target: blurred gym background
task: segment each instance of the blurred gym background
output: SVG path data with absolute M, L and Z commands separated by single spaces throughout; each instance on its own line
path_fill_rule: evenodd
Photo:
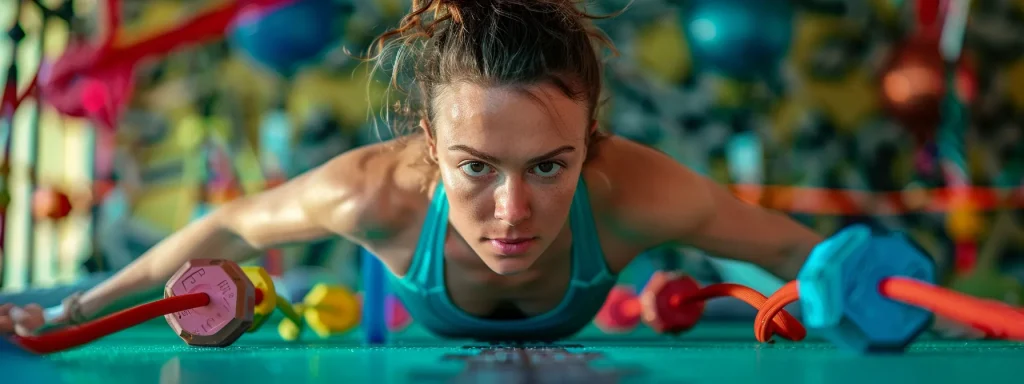
M 971 1 L 965 31 L 957 30 L 958 0 L 635 0 L 621 16 L 598 22 L 620 51 L 607 60 L 607 107 L 601 122 L 607 130 L 656 148 L 730 187 L 744 200 L 788 213 L 825 235 L 857 221 L 906 232 L 936 259 L 946 284 L 974 294 L 1020 304 L 1024 274 L 1024 231 L 1020 192 L 1024 166 L 1024 0 Z M 0 70 L 7 82 L 0 110 L 3 228 L 0 240 L 0 293 L 11 293 L 92 282 L 128 264 L 164 237 L 226 201 L 269 188 L 344 151 L 379 139 L 381 120 L 368 112 L 379 110 L 387 78 L 371 78 L 367 66 L 345 52 L 364 53 L 374 37 L 395 24 L 410 8 L 409 0 L 303 0 L 272 10 L 252 4 L 237 12 L 226 32 L 209 24 L 236 0 L 3 0 L 0 5 Z M 342 239 L 273 250 L 258 261 L 280 277 L 359 285 L 359 249 Z M 738 280 L 752 284 L 759 272 L 685 248 L 654 249 L 630 267 L 623 280 L 641 286 L 652 269 L 681 268 L 707 281 Z M 589 11 L 608 15 L 630 4 L 627 0 L 591 0 Z M 117 52 L 102 71 L 87 71 L 95 53 Z

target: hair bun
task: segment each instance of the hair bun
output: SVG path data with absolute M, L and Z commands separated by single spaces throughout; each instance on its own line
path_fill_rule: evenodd
M 439 9 L 444 9 L 451 18 L 451 21 L 457 23 L 463 23 L 465 13 L 464 11 L 481 6 L 491 1 L 485 0 L 436 0 Z

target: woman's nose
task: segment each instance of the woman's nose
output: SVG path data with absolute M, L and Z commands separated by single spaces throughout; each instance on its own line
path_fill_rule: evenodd
M 531 217 L 529 190 L 525 183 L 519 180 L 510 180 L 503 185 L 497 188 L 495 192 L 495 218 L 502 221 L 511 226 L 518 225 Z

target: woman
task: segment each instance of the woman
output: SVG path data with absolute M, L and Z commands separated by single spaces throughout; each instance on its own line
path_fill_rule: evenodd
M 415 114 L 415 131 L 398 139 L 352 150 L 278 188 L 231 203 L 175 233 L 108 280 L 80 296 L 71 297 L 54 318 L 56 322 L 83 321 L 130 294 L 161 286 L 187 259 L 217 257 L 241 262 L 279 245 L 340 235 L 361 245 L 380 258 L 393 275 L 395 290 L 419 323 L 440 336 L 485 339 L 555 339 L 573 335 L 592 320 L 616 280 L 616 275 L 642 251 L 670 242 L 687 243 L 715 255 L 753 262 L 784 279 L 792 279 L 821 237 L 786 217 L 740 202 L 727 191 L 655 150 L 597 131 L 602 72 L 598 44 L 607 42 L 571 0 L 417 0 L 398 28 L 381 36 L 378 57 L 399 57 L 391 77 L 396 84 L 411 73 L 414 87 L 405 109 Z M 0 331 L 31 333 L 43 324 L 43 311 L 36 305 L 0 317 Z

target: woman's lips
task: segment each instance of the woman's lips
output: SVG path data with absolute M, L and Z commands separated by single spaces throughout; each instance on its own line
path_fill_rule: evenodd
M 496 239 L 489 239 L 489 242 L 498 254 L 506 256 L 513 256 L 525 253 L 535 243 L 536 239 L 534 238 L 500 238 Z

